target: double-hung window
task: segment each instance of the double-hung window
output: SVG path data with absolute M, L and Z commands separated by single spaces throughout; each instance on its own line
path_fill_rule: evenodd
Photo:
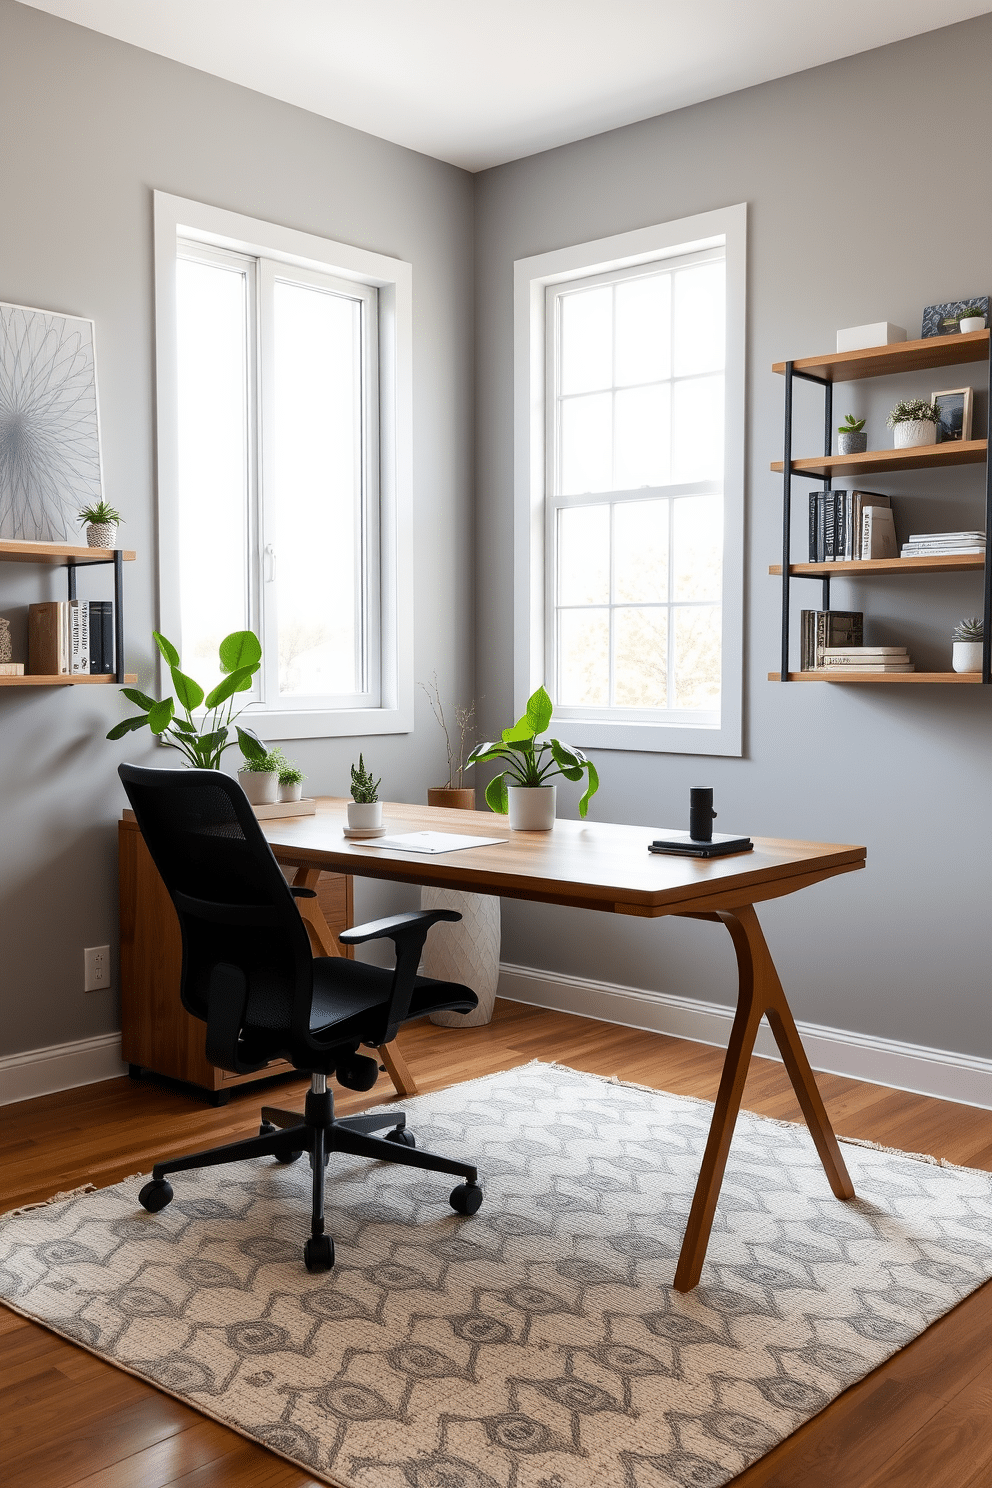
M 576 745 L 714 753 L 740 752 L 743 208 L 522 261 L 517 267 L 518 430 L 517 681 L 520 692 L 543 679 Z
M 225 633 L 253 628 L 262 641 L 262 665 L 257 681 L 260 729 L 266 738 L 400 730 L 408 725 L 408 614 L 402 615 L 408 584 L 399 539 L 404 494 L 401 366 L 397 339 L 408 265 L 156 194 L 158 287 L 160 488 L 162 492 L 162 630 L 178 643 L 185 668 L 207 687 L 219 680 L 217 646 Z

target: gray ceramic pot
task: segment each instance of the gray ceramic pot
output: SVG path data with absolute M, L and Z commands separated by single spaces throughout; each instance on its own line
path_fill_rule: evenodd
M 838 454 L 847 455 L 865 452 L 867 448 L 867 434 L 863 431 L 860 432 L 838 432 Z

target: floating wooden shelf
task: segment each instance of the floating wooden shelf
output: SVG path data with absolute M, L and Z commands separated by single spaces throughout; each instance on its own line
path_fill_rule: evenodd
M 971 440 L 944 443 L 911 448 L 864 452 L 860 454 L 807 457 L 792 460 L 793 475 L 818 479 L 827 476 L 872 474 L 890 470 L 907 470 L 984 463 L 987 452 L 987 440 Z M 783 472 L 783 461 L 773 461 L 770 468 L 774 472 Z
M 95 548 L 54 543 L 1 540 L 0 545 L 0 562 L 46 563 L 61 566 L 73 561 L 81 563 L 112 563 L 115 555 L 115 549 Z M 123 561 L 135 561 L 136 553 L 132 550 L 120 550 Z
M 989 355 L 989 333 L 988 329 L 967 334 L 956 333 L 948 336 L 926 338 L 859 350 L 797 359 L 793 363 L 794 373 L 803 373 L 832 382 L 900 374 L 987 360 Z M 784 375 L 786 362 L 773 363 L 773 372 Z
M 981 673 L 933 672 L 883 673 L 858 672 L 852 669 L 841 676 L 833 670 L 811 670 L 788 673 L 788 680 L 798 682 L 818 682 L 843 685 L 852 684 L 914 685 L 925 684 L 943 684 L 982 685 Z M 781 681 L 781 673 L 768 673 L 768 680 L 777 682 Z
M 827 563 L 798 563 L 790 565 L 790 575 L 821 579 L 849 575 L 983 571 L 985 557 L 973 554 L 961 556 L 916 557 L 867 560 L 844 560 Z M 780 563 L 768 568 L 769 575 L 780 576 L 783 570 Z
M 28 687 L 32 686 L 103 685 L 117 685 L 116 676 L 111 674 L 82 674 L 70 676 L 66 675 L 27 674 L 18 676 L 0 675 L 0 686 Z M 135 685 L 137 680 L 137 674 L 124 674 L 124 685 Z

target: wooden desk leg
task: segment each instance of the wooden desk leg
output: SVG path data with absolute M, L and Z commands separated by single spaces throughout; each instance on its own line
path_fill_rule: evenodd
M 762 1017 L 766 1013 L 832 1190 L 839 1199 L 853 1198 L 854 1190 L 753 906 L 716 914 L 730 931 L 738 961 L 739 996 L 716 1103 L 675 1276 L 674 1287 L 683 1293 L 692 1289 L 699 1280 L 757 1031 Z
M 341 952 L 320 907 L 318 899 L 297 899 L 297 905 L 307 929 L 315 955 L 340 956 Z M 414 1079 L 395 1042 L 380 1046 L 377 1052 L 399 1095 L 406 1097 L 418 1094 Z M 293 886 L 316 889 L 321 869 L 300 866 L 293 877 Z

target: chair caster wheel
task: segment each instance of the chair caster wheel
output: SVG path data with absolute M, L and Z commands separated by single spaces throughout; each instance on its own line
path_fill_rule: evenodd
M 469 1216 L 475 1214 L 481 1206 L 483 1198 L 482 1188 L 477 1184 L 471 1184 L 466 1182 L 455 1187 L 449 1196 L 449 1202 L 453 1210 L 460 1214 Z
M 274 1154 L 275 1161 L 284 1165 L 288 1165 L 297 1161 L 302 1154 L 302 1149 L 284 1155 Z M 259 1136 L 264 1137 L 272 1135 L 277 1131 L 275 1125 L 263 1120 L 259 1128 Z
M 306 1269 L 313 1274 L 331 1269 L 334 1264 L 334 1244 L 331 1237 L 325 1235 L 317 1237 L 311 1237 L 304 1245 L 304 1258 Z
M 397 1127 L 386 1134 L 385 1140 L 410 1148 L 416 1148 L 416 1139 L 414 1134 L 406 1127 Z
M 157 1213 L 166 1207 L 174 1197 L 173 1187 L 166 1180 L 152 1180 L 142 1187 L 138 1196 L 139 1202 L 149 1213 Z

